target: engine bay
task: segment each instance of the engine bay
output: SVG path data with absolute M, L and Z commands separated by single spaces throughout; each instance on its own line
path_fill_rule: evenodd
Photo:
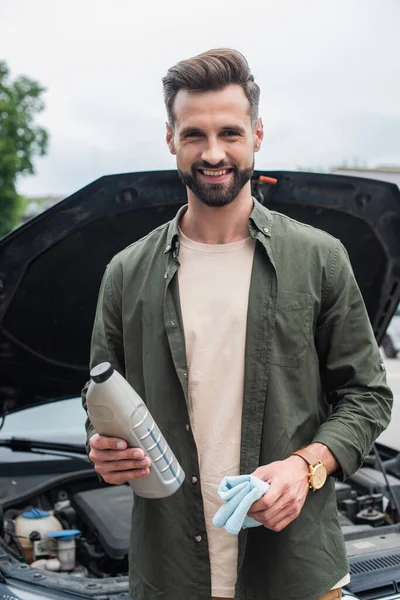
M 95 579 L 126 577 L 128 573 L 128 554 L 133 493 L 129 485 L 115 486 L 101 485 L 94 471 L 87 470 L 50 481 L 19 497 L 9 498 L 0 504 L 0 544 L 14 560 L 36 570 L 49 572 L 74 578 Z M 386 455 L 381 462 L 374 453 L 367 457 L 363 466 L 347 482 L 335 482 L 339 518 L 344 536 L 351 569 L 351 582 L 348 589 L 359 598 L 377 598 L 400 591 L 400 523 L 398 509 L 400 502 L 400 455 Z
M 11 507 L 9 501 L 0 508 L 0 537 L 14 557 L 34 568 L 67 574 L 77 577 L 102 578 L 127 575 L 128 567 L 127 559 L 130 533 L 130 522 L 133 503 L 133 494 L 130 486 L 100 486 L 96 476 L 86 481 L 88 489 L 84 489 L 83 483 L 79 478 L 75 482 L 72 475 L 64 486 L 59 484 L 52 489 L 50 481 L 40 495 L 32 496 L 29 501 L 22 504 L 18 501 Z M 67 562 L 60 557 L 66 542 L 70 542 L 70 552 L 74 556 Z

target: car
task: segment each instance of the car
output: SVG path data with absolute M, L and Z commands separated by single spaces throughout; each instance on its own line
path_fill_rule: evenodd
M 382 341 L 382 348 L 386 357 L 389 358 L 396 358 L 400 350 L 400 305 L 397 305 L 396 311 L 391 320 Z
M 84 415 L 79 394 L 88 377 L 90 340 L 100 282 L 105 268 L 115 253 L 171 218 L 187 197 L 176 171 L 149 171 L 104 176 L 27 222 L 0 240 L 0 427 L 0 527 L 0 600 L 91 599 L 128 600 L 128 550 L 133 493 L 129 485 L 111 486 L 101 482 L 88 459 L 85 446 Z M 255 172 L 251 182 L 253 196 L 271 209 L 320 228 L 341 239 L 347 249 L 377 341 L 381 343 L 400 298 L 398 267 L 400 255 L 396 229 L 400 214 L 400 192 L 394 184 L 339 175 L 271 171 Z M 343 598 L 400 599 L 400 449 L 377 443 L 359 470 L 346 482 L 335 481 L 338 511 L 351 567 L 351 579 Z

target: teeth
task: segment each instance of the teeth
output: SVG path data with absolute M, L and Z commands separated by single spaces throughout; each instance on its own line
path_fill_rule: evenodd
M 226 168 L 225 170 L 214 171 L 208 170 L 203 170 L 203 173 L 207 176 L 215 176 L 215 177 L 224 175 L 228 172 Z

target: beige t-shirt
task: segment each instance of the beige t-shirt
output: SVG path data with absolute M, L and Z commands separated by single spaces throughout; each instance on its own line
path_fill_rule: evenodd
M 218 486 L 224 476 L 239 475 L 242 405 L 243 399 L 245 346 L 249 289 L 255 245 L 255 241 L 250 237 L 238 242 L 217 245 L 200 243 L 190 240 L 180 231 L 180 246 L 178 278 L 188 366 L 189 410 L 192 428 L 198 451 L 202 491 L 211 565 L 212 597 L 233 598 L 236 579 L 238 538 L 212 525 L 212 518 L 222 503 L 217 493 Z M 348 574 L 334 587 L 341 587 L 349 582 L 350 578 Z
M 216 491 L 223 477 L 239 475 L 242 405 L 243 397 L 246 326 L 249 290 L 255 244 L 251 237 L 234 243 L 214 245 L 198 243 L 188 239 L 180 232 L 181 245 L 179 256 L 181 267 L 178 272 L 180 295 L 188 365 L 189 409 L 192 428 L 198 451 L 202 491 L 211 565 L 212 596 L 233 598 L 237 567 L 237 537 L 212 525 L 212 518 L 222 503 Z

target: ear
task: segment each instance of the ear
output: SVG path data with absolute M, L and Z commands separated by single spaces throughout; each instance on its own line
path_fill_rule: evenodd
M 254 145 L 254 152 L 258 152 L 261 146 L 261 145 L 263 138 L 264 133 L 263 130 L 263 123 L 261 118 L 259 118 L 255 126 L 253 131 Z
M 174 141 L 174 133 L 171 127 L 167 122 L 166 124 L 166 141 L 169 148 L 171 154 L 175 155 L 176 153 Z

